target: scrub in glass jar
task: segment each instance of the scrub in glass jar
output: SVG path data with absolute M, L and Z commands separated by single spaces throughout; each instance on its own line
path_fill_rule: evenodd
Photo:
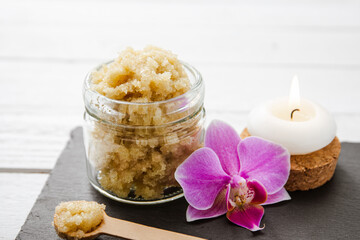
M 87 76 L 84 83 L 83 95 L 86 109 L 85 114 L 84 140 L 86 149 L 88 177 L 92 185 L 103 194 L 118 201 L 139 204 L 150 204 L 163 202 L 175 199 L 182 196 L 182 191 L 174 177 L 175 170 L 191 153 L 203 145 L 205 111 L 203 107 L 204 93 L 204 86 L 200 73 L 190 65 L 180 61 L 172 52 L 150 46 L 138 51 L 128 48 L 119 54 L 117 59 L 101 66 Z

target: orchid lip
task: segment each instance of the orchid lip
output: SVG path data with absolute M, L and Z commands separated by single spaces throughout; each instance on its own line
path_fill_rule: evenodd
M 234 176 L 231 181 L 232 189 L 230 189 L 231 195 L 229 193 L 229 197 L 228 200 L 233 206 L 235 205 L 239 207 L 240 207 L 246 204 L 250 204 L 254 198 L 255 196 L 255 189 L 251 189 L 253 188 L 251 187 L 254 183 L 254 181 L 250 181 L 250 182 L 247 181 L 243 178 L 239 176 Z M 265 195 L 267 195 L 265 189 L 262 190 L 265 191 Z M 262 184 L 261 187 L 263 188 Z M 250 186 L 248 184 L 249 182 Z

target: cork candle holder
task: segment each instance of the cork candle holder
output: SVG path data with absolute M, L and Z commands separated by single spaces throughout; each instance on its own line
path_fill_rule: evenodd
M 302 155 L 291 155 L 291 162 L 290 175 L 288 180 L 285 186 L 286 190 L 291 191 L 295 191 L 297 190 L 304 191 L 320 187 L 330 180 L 333 176 L 336 168 L 338 158 L 340 154 L 341 149 L 341 145 L 338 137 L 335 137 L 332 142 L 325 147 L 311 153 L 306 154 Z M 241 134 L 241 139 L 251 136 L 247 128 L 245 128 Z

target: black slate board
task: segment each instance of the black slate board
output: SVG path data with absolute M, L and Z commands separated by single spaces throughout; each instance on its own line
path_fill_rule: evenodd
M 317 189 L 305 192 L 294 192 L 290 194 L 293 200 L 265 207 L 265 215 L 262 221 L 266 226 L 264 230 L 254 233 L 233 224 L 227 220 L 225 216 L 213 219 L 187 223 L 185 219 L 187 204 L 183 198 L 169 203 L 153 206 L 137 206 L 118 203 L 103 196 L 91 187 L 87 179 L 85 167 L 85 155 L 81 128 L 76 128 L 71 134 L 71 138 L 60 157 L 47 182 L 16 239 L 21 240 L 58 239 L 56 234 L 51 224 L 55 207 L 62 201 L 79 200 L 93 200 L 107 205 L 106 211 L 108 215 L 119 218 L 147 225 L 193 235 L 210 239 L 359 239 L 360 231 L 360 144 L 350 143 L 342 143 L 342 150 L 335 175 L 331 181 Z M 108 236 L 103 236 L 98 239 L 116 239 Z

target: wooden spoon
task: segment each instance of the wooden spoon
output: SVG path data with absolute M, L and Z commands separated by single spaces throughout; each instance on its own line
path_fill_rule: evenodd
M 102 222 L 96 229 L 91 232 L 86 233 L 82 238 L 76 237 L 74 233 L 68 233 L 60 232 L 57 227 L 55 223 L 54 224 L 55 229 L 57 233 L 61 238 L 71 240 L 79 240 L 77 239 L 88 240 L 93 239 L 103 234 L 113 236 L 119 237 L 132 240 L 205 240 L 207 239 L 192 236 L 175 232 L 170 231 L 135 223 L 110 217 L 103 211 L 104 218 Z

